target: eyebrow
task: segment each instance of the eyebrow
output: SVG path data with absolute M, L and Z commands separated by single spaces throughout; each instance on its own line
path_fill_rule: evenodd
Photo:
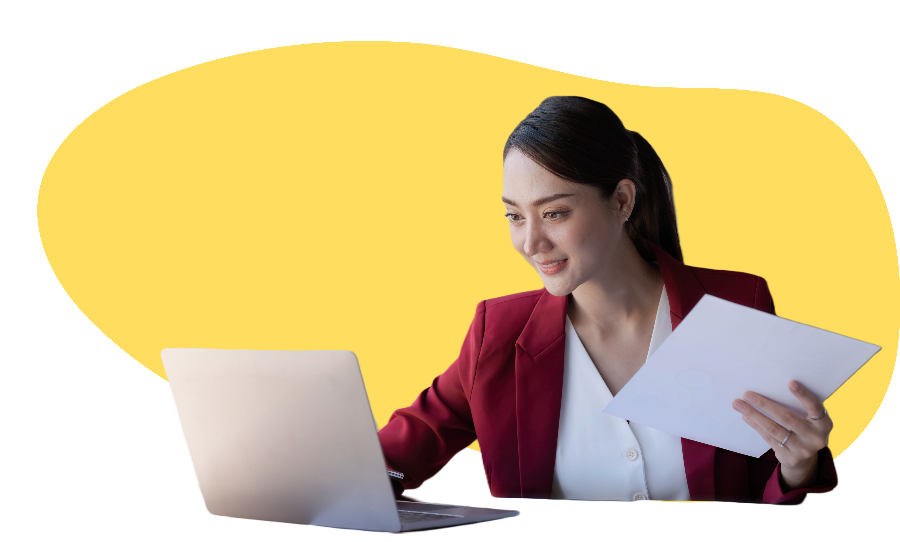
M 531 203 L 532 207 L 536 207 L 564 197 L 574 196 L 574 194 L 563 194 L 555 194 L 536 200 Z M 502 201 L 507 204 L 518 207 L 519 205 L 505 197 L 502 197 Z

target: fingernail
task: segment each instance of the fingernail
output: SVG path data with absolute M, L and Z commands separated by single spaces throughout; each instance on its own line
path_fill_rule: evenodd
M 745 400 L 749 403 L 755 403 L 756 399 L 756 398 L 755 394 L 749 393 L 745 395 Z
M 733 408 L 739 411 L 743 411 L 745 407 L 744 404 L 738 401 L 735 401 L 733 404 Z
M 799 384 L 796 382 L 791 382 L 789 386 L 789 387 L 792 391 L 796 391 L 799 390 Z
M 745 421 L 749 421 L 749 417 L 745 415 L 743 415 L 742 418 Z

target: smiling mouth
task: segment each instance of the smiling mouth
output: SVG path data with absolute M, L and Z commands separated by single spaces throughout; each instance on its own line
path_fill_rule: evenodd
M 564 260 L 559 260 L 551 263 L 549 264 L 539 264 L 542 269 L 544 269 L 548 270 L 553 269 L 559 266 L 564 263 L 568 259 L 562 259 Z

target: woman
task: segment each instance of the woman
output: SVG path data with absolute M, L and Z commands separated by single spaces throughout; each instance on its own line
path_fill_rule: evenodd
M 683 265 L 670 179 L 656 152 L 638 133 L 627 130 L 615 114 L 603 104 L 581 97 L 550 97 L 522 121 L 509 136 L 504 151 L 503 192 L 514 247 L 539 274 L 545 288 L 480 302 L 458 359 L 410 406 L 396 411 L 379 435 L 397 493 L 416 487 L 439 470 L 456 453 L 478 437 L 491 494 L 497 497 L 567 498 L 601 500 L 716 500 L 775 503 L 800 503 L 807 493 L 830 491 L 837 482 L 827 438 L 833 424 L 820 401 L 797 382 L 785 383 L 808 410 L 805 419 L 750 391 L 732 406 L 773 448 L 758 459 L 681 438 L 599 412 L 706 293 L 774 314 L 774 306 L 764 279 L 744 273 L 703 269 Z

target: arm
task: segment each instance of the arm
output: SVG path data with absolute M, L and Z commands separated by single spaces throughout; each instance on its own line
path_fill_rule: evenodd
M 824 445 L 816 453 L 794 465 L 786 465 L 779 461 L 774 451 L 778 444 L 773 439 L 774 447 L 758 459 L 752 458 L 748 459 L 751 496 L 756 502 L 772 504 L 798 504 L 803 501 L 807 493 L 817 493 L 831 491 L 837 484 L 837 477 L 831 452 L 827 447 L 827 435 L 832 426 L 830 419 L 823 419 L 815 423 L 825 424 L 827 428 L 824 433 Z M 759 278 L 754 307 L 775 315 L 774 304 L 765 279 Z M 820 402 L 801 386 L 794 392 L 803 403 L 819 413 Z M 799 444 L 800 435 L 791 437 Z M 783 455 L 786 448 L 780 448 Z M 810 397 L 802 397 L 805 392 Z M 751 427 L 756 422 L 750 421 Z M 764 402 L 769 400 L 761 398 Z
M 459 357 L 446 371 L 435 379 L 430 387 L 424 390 L 410 406 L 396 410 L 387 424 L 378 433 L 387 464 L 389 469 L 402 473 L 403 479 L 391 478 L 397 496 L 405 489 L 414 489 L 435 474 L 459 451 L 473 442 L 476 436 L 469 404 L 474 376 L 484 334 L 484 302 L 477 307 L 476 314 L 463 343 Z
M 781 474 L 782 465 L 778 462 L 774 471 L 769 477 L 761 495 L 757 498 L 757 502 L 772 504 L 800 504 L 808 493 L 820 493 L 830 491 L 837 485 L 837 477 L 830 450 L 826 447 L 819 451 L 814 469 L 815 474 L 809 485 L 792 489 L 784 483 Z
M 782 489 L 789 491 L 800 488 L 805 488 L 814 485 L 817 479 L 819 449 L 808 460 L 793 467 L 789 467 L 784 464 L 780 464 L 780 479 Z M 827 447 L 824 445 L 822 451 Z

